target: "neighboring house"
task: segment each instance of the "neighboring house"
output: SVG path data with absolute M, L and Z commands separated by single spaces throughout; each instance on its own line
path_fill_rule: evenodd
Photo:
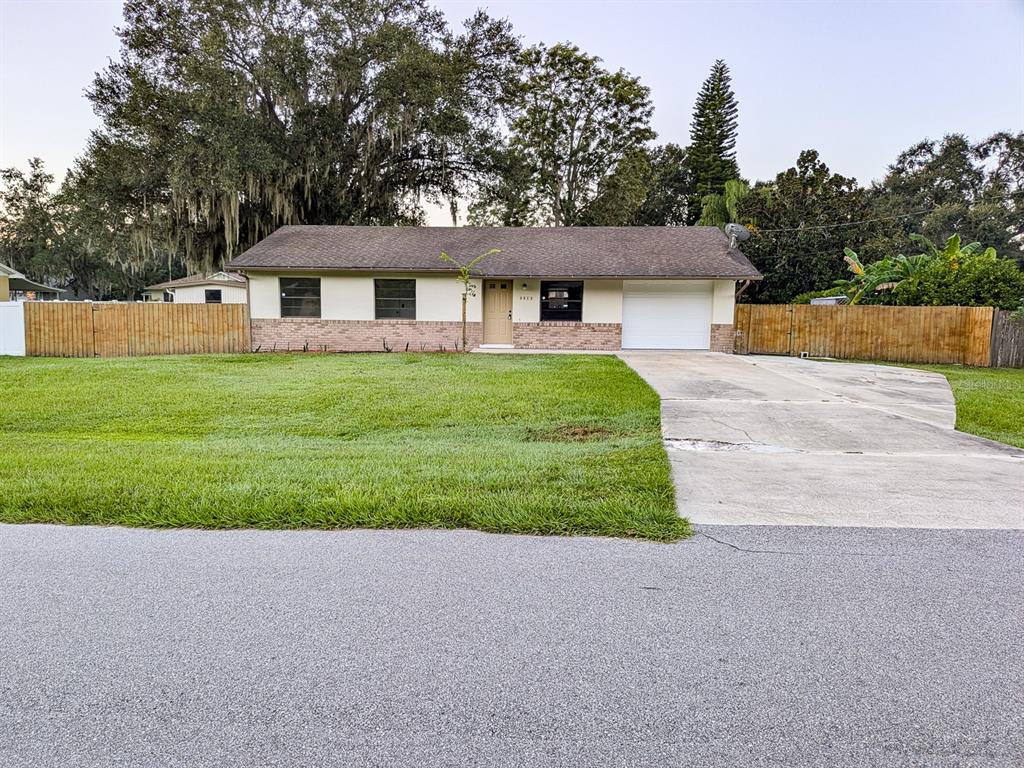
M 63 289 L 54 288 L 31 280 L 13 268 L 0 264 L 0 303 L 15 300 L 33 300 L 43 298 L 56 298 L 57 294 L 64 293 Z
M 143 295 L 144 301 L 176 303 L 247 303 L 247 290 L 245 277 L 237 273 L 221 271 L 209 275 L 197 274 L 145 287 Z
M 248 277 L 253 348 L 276 349 L 383 350 L 455 348 L 461 336 L 461 284 L 440 257 L 442 250 L 463 263 L 495 247 L 502 252 L 482 260 L 468 307 L 470 346 L 527 348 L 616 350 L 621 348 L 704 349 L 732 352 L 734 342 L 733 323 L 736 282 L 760 279 L 761 275 L 719 229 L 712 227 L 613 227 L 539 228 L 284 226 L 233 260 L 228 266 Z

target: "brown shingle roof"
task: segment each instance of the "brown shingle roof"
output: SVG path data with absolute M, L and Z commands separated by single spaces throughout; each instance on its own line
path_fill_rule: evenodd
M 245 287 L 245 277 L 238 273 L 228 272 L 223 274 L 231 275 L 231 280 L 217 279 L 212 276 L 208 277 L 202 274 L 196 274 L 148 286 L 144 290 L 148 291 L 191 286 L 210 285 L 229 287 Z
M 566 227 L 558 228 L 325 226 L 284 226 L 231 261 L 228 267 L 238 270 L 322 270 L 419 272 L 452 270 L 439 259 L 441 250 L 460 260 L 468 260 L 494 247 L 502 251 L 485 259 L 479 266 L 481 275 L 515 277 L 669 277 L 759 279 L 761 275 L 738 249 L 729 247 L 729 239 L 716 227 Z

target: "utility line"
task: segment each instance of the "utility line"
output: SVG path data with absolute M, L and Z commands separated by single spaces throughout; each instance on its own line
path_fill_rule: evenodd
M 811 230 L 821 230 L 847 227 L 892 220 L 930 213 L 940 206 L 933 206 L 930 208 L 887 216 L 879 217 L 853 222 L 846 222 L 822 225 L 812 225 L 788 228 L 766 229 L 756 229 L 754 234 L 778 233 Z M 1008 199 L 1024 193 L 1021 189 L 1002 195 L 986 196 L 979 202 Z
M 828 229 L 855 226 L 865 224 L 897 219 L 931 212 L 934 208 L 915 211 L 890 216 L 873 218 L 855 222 L 849 222 L 833 224 L 803 226 L 790 228 L 768 229 L 757 229 L 755 234 L 787 232 L 810 230 Z

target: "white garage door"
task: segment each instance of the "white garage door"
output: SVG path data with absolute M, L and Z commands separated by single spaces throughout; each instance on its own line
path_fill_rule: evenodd
M 630 349 L 708 349 L 710 345 L 710 328 L 712 301 L 712 289 L 710 283 L 673 281 L 623 281 L 622 348 Z

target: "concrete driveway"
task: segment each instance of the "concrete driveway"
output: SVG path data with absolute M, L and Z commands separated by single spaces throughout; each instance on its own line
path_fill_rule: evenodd
M 662 422 L 682 514 L 698 524 L 862 526 L 940 528 L 1024 528 L 1024 451 L 955 431 L 955 405 L 946 379 L 939 374 L 897 367 L 812 361 L 786 357 L 738 356 L 709 353 L 631 352 L 620 356 L 646 379 L 662 397 Z

